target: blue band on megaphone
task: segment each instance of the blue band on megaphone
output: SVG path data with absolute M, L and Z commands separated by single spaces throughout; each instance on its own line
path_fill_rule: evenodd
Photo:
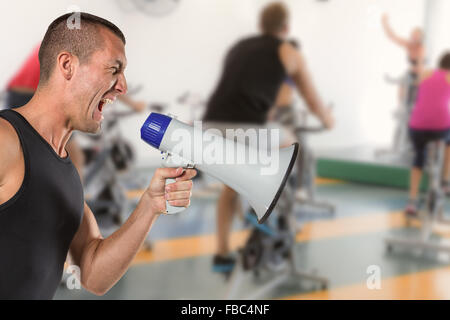
M 170 123 L 172 119 L 171 117 L 161 114 L 152 112 L 149 116 L 141 128 L 141 139 L 143 140 L 155 148 L 159 148 L 160 145 L 166 130 Z

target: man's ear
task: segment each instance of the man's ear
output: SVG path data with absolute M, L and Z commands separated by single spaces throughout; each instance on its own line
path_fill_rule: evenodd
M 57 69 L 59 72 L 64 78 L 64 79 L 69 80 L 73 77 L 75 69 L 76 65 L 77 67 L 78 60 L 75 56 L 68 52 L 62 52 L 58 54 L 57 59 Z

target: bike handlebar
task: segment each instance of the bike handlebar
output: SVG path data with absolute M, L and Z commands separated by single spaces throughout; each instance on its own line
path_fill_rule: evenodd
M 317 133 L 325 131 L 327 129 L 323 126 L 319 126 L 315 127 L 298 127 L 294 128 L 295 133 Z

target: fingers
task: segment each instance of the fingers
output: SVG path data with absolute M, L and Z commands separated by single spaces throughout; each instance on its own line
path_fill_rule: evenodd
M 165 198 L 171 206 L 188 207 L 190 204 L 190 198 L 192 195 L 192 191 L 193 182 L 190 180 L 177 181 L 177 182 L 166 185 L 165 190 L 166 191 Z M 195 176 L 195 169 L 193 173 L 188 173 L 188 176 L 194 174 Z
M 178 168 L 158 168 L 155 173 L 155 175 L 158 179 L 163 180 L 167 179 L 168 178 L 177 178 L 176 181 L 182 181 L 191 179 L 196 176 L 197 172 L 195 169 L 184 169 L 180 167 Z
M 164 181 L 168 178 L 174 178 L 180 176 L 183 172 L 183 168 L 179 167 L 180 168 L 158 168 L 155 172 L 154 177 L 159 180 Z
M 190 198 L 192 194 L 191 190 L 192 182 L 190 181 L 185 181 L 183 182 L 174 183 L 167 186 L 172 186 L 172 189 L 176 187 L 181 189 L 188 188 L 188 190 L 182 191 L 176 191 L 168 192 L 165 194 L 165 198 L 168 202 L 169 204 L 173 206 L 177 206 L 188 207 L 190 204 Z M 179 184 L 181 184 L 182 183 L 181 187 Z M 187 184 L 190 183 L 190 186 Z
M 190 204 L 190 199 L 183 199 L 181 200 L 171 200 L 167 202 L 172 206 L 181 207 L 188 207 Z
M 166 193 L 169 193 L 179 191 L 190 191 L 192 188 L 193 184 L 194 183 L 190 180 L 186 181 L 181 181 L 173 183 L 167 185 L 165 189 Z
M 191 196 L 191 191 L 179 191 L 175 192 L 168 193 L 165 195 L 165 199 L 169 201 L 176 200 L 182 200 L 189 199 Z
M 184 181 L 189 180 L 196 176 L 197 172 L 196 170 L 192 169 L 186 169 L 182 174 L 182 175 L 177 178 L 176 179 L 177 183 L 179 181 Z

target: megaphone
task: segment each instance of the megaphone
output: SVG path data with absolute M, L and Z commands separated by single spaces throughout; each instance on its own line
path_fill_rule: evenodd
M 162 154 L 163 166 L 168 167 L 174 167 L 195 168 L 217 179 L 230 187 L 247 199 L 257 216 L 259 223 L 264 223 L 274 208 L 283 190 L 297 157 L 299 145 L 295 143 L 288 148 L 278 149 L 273 152 L 232 140 L 227 139 L 216 133 L 212 133 L 208 130 L 204 131 L 200 128 L 186 124 L 170 116 L 153 112 L 147 118 L 141 129 L 141 138 L 152 147 L 160 150 Z M 250 157 L 257 155 L 261 157 L 255 161 L 236 162 L 234 155 L 242 157 L 242 151 Z M 276 163 L 277 169 L 269 173 L 262 160 L 262 155 L 270 154 L 267 158 L 271 164 Z M 166 201 L 166 214 L 173 214 L 184 210 L 186 208 L 172 206 Z M 173 183 L 174 179 L 167 179 L 166 184 Z

